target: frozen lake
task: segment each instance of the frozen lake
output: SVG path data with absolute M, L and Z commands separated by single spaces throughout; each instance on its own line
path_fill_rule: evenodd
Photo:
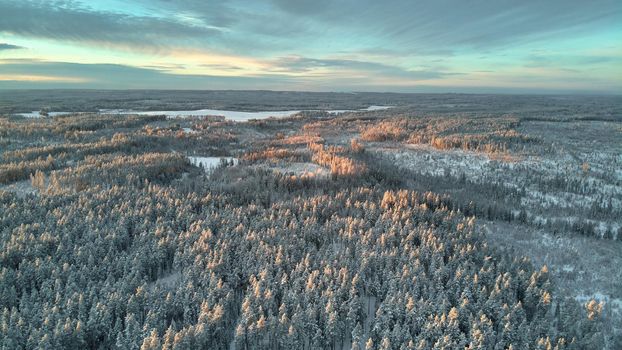
M 165 115 L 170 118 L 182 118 L 192 116 L 223 116 L 225 119 L 235 121 L 247 121 L 253 119 L 264 119 L 272 117 L 279 118 L 291 116 L 301 112 L 301 110 L 273 111 L 265 111 L 251 112 L 224 110 L 206 109 L 201 109 L 199 110 L 183 111 L 179 110 L 175 111 L 143 111 L 121 110 L 103 110 L 99 113 L 108 114 L 118 114 L 155 115 Z M 373 105 L 364 109 L 356 110 L 329 110 L 326 112 L 337 114 L 358 111 L 370 111 L 385 110 L 393 107 L 391 106 L 383 106 Z
M 372 105 L 368 107 L 363 109 L 355 110 L 328 110 L 327 112 L 335 114 L 360 111 L 371 111 L 386 110 L 391 108 L 394 106 L 384 106 L 376 105 Z
M 157 115 L 165 115 L 170 118 L 183 118 L 193 116 L 224 116 L 226 120 L 239 121 L 247 121 L 253 119 L 264 119 L 272 117 L 280 118 L 294 115 L 301 112 L 301 110 L 273 111 L 265 111 L 251 112 L 224 110 L 206 109 L 184 111 L 180 110 L 158 111 L 138 111 L 123 109 L 112 109 L 110 110 L 100 110 L 99 114 L 127 114 L 152 116 Z M 338 114 L 349 112 L 362 111 L 372 111 L 385 110 L 393 107 L 391 106 L 383 106 L 373 105 L 366 108 L 358 110 L 328 110 L 329 113 Z M 38 110 L 28 113 L 20 113 L 19 115 L 30 118 L 37 118 L 41 117 Z M 71 112 L 50 112 L 49 116 L 63 115 L 73 113 Z
M 226 120 L 239 121 L 247 121 L 253 119 L 265 119 L 271 117 L 286 117 L 300 112 L 298 111 L 266 111 L 254 112 L 232 111 L 225 110 L 201 109 L 200 110 L 184 111 L 143 111 L 121 110 L 110 110 L 101 111 L 102 114 L 127 114 L 152 116 L 161 115 L 165 115 L 169 118 L 183 118 L 193 116 L 224 116 Z
M 42 117 L 40 113 L 40 111 L 31 111 L 33 112 L 25 113 L 18 113 L 17 115 L 27 118 L 40 118 Z M 75 113 L 81 113 L 79 112 L 49 112 L 47 116 L 51 117 L 70 114 Z

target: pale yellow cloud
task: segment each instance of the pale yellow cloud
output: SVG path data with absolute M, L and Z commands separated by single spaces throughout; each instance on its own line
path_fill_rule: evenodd
M 40 82 L 61 82 L 80 83 L 89 82 L 90 80 L 85 78 L 77 77 L 56 76 L 38 75 L 12 74 L 0 74 L 0 81 L 17 81 Z
M 251 76 L 264 74 L 273 68 L 273 64 L 268 60 L 238 55 L 232 55 L 211 51 L 176 48 L 169 51 L 161 58 L 153 61 L 154 64 L 163 63 L 169 63 L 173 62 L 183 67 L 168 70 L 169 72 L 177 74 L 200 74 L 222 76 Z

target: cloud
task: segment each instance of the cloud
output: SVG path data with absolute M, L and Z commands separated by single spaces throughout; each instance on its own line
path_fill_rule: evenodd
M 152 9 L 157 12 L 163 17 L 167 17 L 171 15 L 175 17 L 188 19 L 190 22 L 207 24 L 207 25 L 218 28 L 228 28 L 240 21 L 238 11 L 228 5 L 226 1 L 216 0 L 133 0 L 130 2 Z
M 246 68 L 244 68 L 240 66 L 228 64 L 200 64 L 202 65 L 198 65 L 203 68 L 207 68 L 212 70 L 229 71 L 242 71 Z
M 8 50 L 23 49 L 24 47 L 19 46 L 6 43 L 0 43 L 0 51 L 4 50 Z
M 52 62 L 24 59 L 2 59 L 0 65 L 0 88 L 8 89 L 25 88 L 82 88 L 105 89 L 285 89 L 299 83 L 297 79 L 276 74 L 268 76 L 244 77 L 231 77 L 207 75 L 171 74 L 156 69 L 144 68 L 113 64 L 83 64 L 67 62 Z
M 605 27 L 613 27 L 622 20 L 622 3 L 617 0 L 596 0 L 587 2 L 576 0 L 551 0 L 547 1 L 531 0 L 518 1 L 510 0 L 489 1 L 485 0 L 458 1 L 392 0 L 379 2 L 374 0 L 354 0 L 319 2 L 315 10 L 307 11 L 310 2 L 299 0 L 273 0 L 277 7 L 291 14 L 313 22 L 318 32 L 330 32 L 344 36 L 357 36 L 362 43 L 370 42 L 385 47 L 387 42 L 394 49 L 401 50 L 422 51 L 453 50 L 463 48 L 492 48 L 504 45 L 515 45 L 519 42 L 531 42 L 552 37 L 567 36 L 577 32 L 593 30 Z
M 436 78 L 441 74 L 433 72 L 412 72 L 402 71 L 398 68 L 374 63 L 342 60 L 323 60 L 298 57 L 290 57 L 279 60 L 281 67 L 268 73 L 249 76 L 225 76 L 186 74 L 174 74 L 166 72 L 167 67 L 160 69 L 111 64 L 82 64 L 66 62 L 52 62 L 24 59 L 5 59 L 0 61 L 0 88 L 86 88 L 105 89 L 132 88 L 147 89 L 252 89 L 301 90 L 328 89 L 334 91 L 369 90 L 377 90 L 388 87 L 412 84 L 415 80 Z M 311 71 L 318 67 L 337 69 L 358 70 L 359 74 L 328 74 L 319 83 Z M 294 71 L 302 74 L 292 75 Z M 236 68 L 225 66 L 229 69 Z
M 172 74 L 157 69 L 143 68 L 112 64 L 82 64 L 66 62 L 53 62 L 25 59 L 0 59 L 0 89 L 42 89 L 49 88 L 62 89 L 66 88 L 89 89 L 159 89 L 192 90 L 218 89 L 254 90 L 321 91 L 375 91 L 398 92 L 460 92 L 483 93 L 537 93 L 604 92 L 619 91 L 620 83 L 594 80 L 586 81 L 580 78 L 555 80 L 536 74 L 524 76 L 493 75 L 486 81 L 476 81 L 477 84 L 465 83 L 470 77 L 466 77 L 461 81 L 442 80 L 420 83 L 415 79 L 404 79 L 402 75 L 390 76 L 379 74 L 329 74 L 318 80 L 311 73 L 293 77 L 290 73 L 273 72 L 269 74 L 259 74 L 252 76 L 227 76 Z M 290 58 L 290 66 L 303 72 L 310 66 L 318 66 L 322 67 L 344 65 L 349 66 L 349 63 L 332 60 L 325 62 L 321 60 L 301 59 L 292 64 Z
M 615 66 L 620 67 L 622 64 L 622 56 L 608 55 L 589 55 L 583 54 L 579 55 L 575 54 L 566 54 L 533 54 L 526 57 L 525 62 L 523 66 L 529 68 L 556 68 L 565 70 L 569 72 L 574 72 L 579 71 L 582 69 L 592 69 L 596 67 L 602 67 Z M 576 69 L 568 68 L 567 66 L 578 68 Z
M 329 76 L 340 72 L 346 74 L 358 73 L 360 75 L 390 78 L 396 79 L 397 78 L 410 81 L 421 80 L 438 79 L 450 74 L 437 71 L 425 70 L 410 70 L 395 66 L 379 63 L 345 59 L 317 59 L 298 56 L 287 56 L 274 61 L 274 71 L 289 73 L 310 73 L 320 70 L 325 70 Z
M 330 11 L 331 0 L 316 0 L 312 1 L 302 0 L 273 0 L 274 4 L 283 11 L 297 15 L 307 16 L 322 13 L 326 11 Z
M 59 6 L 57 2 L 13 1 L 6 1 L 0 0 L 0 12 L 2 16 L 0 20 L 0 32 L 27 37 L 44 38 L 72 42 L 105 43 L 113 46 L 122 45 L 144 48 L 149 46 L 172 45 L 182 39 L 192 39 L 204 41 L 209 41 L 211 37 L 219 35 L 220 31 L 212 27 L 205 27 L 183 23 L 166 18 L 141 16 L 137 16 L 112 12 L 95 11 L 80 6 L 73 2 L 66 2 L 64 6 Z
M 619 86 L 619 65 L 622 53 L 616 40 L 621 32 L 618 23 L 622 22 L 622 3 L 618 0 L 593 0 L 588 2 L 576 0 L 500 0 L 491 2 L 486 0 L 389 0 L 380 2 L 373 0 L 312 1 L 300 0 L 227 1 L 211 0 L 19 0 L 0 0 L 0 37 L 24 39 L 32 58 L 51 58 L 81 62 L 119 62 L 145 66 L 141 68 L 109 64 L 69 66 L 70 62 L 26 62 L 20 72 L 4 73 L 15 85 L 22 77 L 46 77 L 42 84 L 56 84 L 54 77 L 80 77 L 61 83 L 73 86 L 146 87 L 153 83 L 157 88 L 169 86 L 195 88 L 234 88 L 245 85 L 272 88 L 350 90 L 361 88 L 379 90 L 398 88 L 410 89 L 423 83 L 451 83 L 460 79 L 478 84 L 483 72 L 508 73 L 504 80 L 525 72 L 556 72 L 547 79 L 562 79 L 561 72 L 573 79 L 579 71 L 586 86 L 597 79 L 605 79 L 612 85 Z M 109 50 L 97 50 L 97 58 L 87 50 L 94 47 Z
M 487 0 L 457 1 L 397 0 L 379 1 L 371 0 L 317 1 L 295 0 L 272 0 L 247 2 L 233 1 L 227 2 L 208 0 L 126 0 L 123 7 L 108 5 L 104 2 L 0 0 L 0 32 L 24 36 L 76 42 L 103 43 L 142 49 L 146 47 L 207 47 L 227 52 L 246 53 L 317 55 L 341 51 L 362 52 L 371 48 L 402 54 L 447 56 L 463 49 L 484 50 L 563 37 L 615 27 L 622 19 L 622 3 L 618 0 L 594 0 L 590 1 L 568 0 L 501 0 L 491 2 Z M 129 11 L 122 8 L 137 8 L 141 10 Z M 88 4 L 100 4 L 96 9 Z

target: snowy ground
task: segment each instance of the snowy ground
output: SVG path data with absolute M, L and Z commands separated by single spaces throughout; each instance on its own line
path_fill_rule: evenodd
M 498 248 L 512 251 L 518 255 L 529 257 L 536 266 L 547 265 L 552 274 L 552 278 L 561 296 L 574 299 L 583 304 L 592 299 L 604 302 L 604 313 L 618 333 L 622 332 L 622 268 L 622 241 L 602 240 L 579 236 L 555 236 L 548 232 L 530 227 L 499 222 L 480 221 L 479 224 L 486 234 L 490 244 Z
M 175 287 L 176 284 L 178 284 L 182 277 L 181 272 L 177 271 L 175 271 L 158 279 L 149 285 L 152 287 L 159 286 L 157 287 L 168 289 L 166 288 L 171 288 Z
M 616 230 L 622 223 L 618 216 L 610 214 L 622 210 L 622 183 L 616 177 L 622 166 L 619 154 L 610 149 L 604 149 L 587 155 L 583 154 L 576 160 L 567 149 L 554 154 L 540 155 L 520 155 L 505 159 L 497 159 L 484 154 L 460 150 L 439 150 L 427 145 L 394 144 L 386 143 L 368 143 L 367 147 L 368 151 L 382 156 L 392 161 L 399 167 L 406 168 L 418 174 L 430 176 L 441 176 L 447 174 L 457 177 L 463 176 L 469 181 L 481 184 L 495 184 L 510 188 L 524 190 L 524 195 L 520 200 L 520 206 L 513 208 L 517 211 L 524 209 L 531 218 L 546 220 L 554 218 L 566 221 L 582 220 L 594 224 L 597 232 L 601 235 L 609 228 Z M 578 184 L 577 189 L 571 192 L 564 189 L 563 185 L 553 185 L 562 181 Z M 604 214 L 598 207 L 609 207 L 608 212 Z M 583 163 L 587 163 L 587 172 L 582 169 Z
M 2 190 L 15 193 L 18 197 L 22 198 L 30 194 L 34 194 L 38 192 L 31 184 L 31 180 L 25 180 L 6 185 L 0 185 L 0 192 Z
M 369 147 L 369 151 L 391 158 L 396 162 L 396 165 L 418 170 L 418 172 L 422 174 L 439 176 L 444 174 L 446 169 L 454 176 L 458 176 L 463 173 L 470 179 L 480 179 L 485 173 L 490 171 L 491 160 L 484 155 L 460 150 L 440 151 L 428 145 L 398 144 L 394 145 L 376 144 Z
M 234 166 L 238 164 L 238 159 L 231 157 L 214 157 L 192 156 L 187 156 L 192 165 L 202 168 L 207 173 L 211 173 L 215 169 L 221 165 L 224 160 L 229 163 L 233 162 Z

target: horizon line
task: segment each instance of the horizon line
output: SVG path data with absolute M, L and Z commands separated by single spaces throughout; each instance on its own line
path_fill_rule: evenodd
M 165 91 L 178 92 L 264 92 L 283 93 L 338 94 L 379 94 L 412 95 L 503 95 L 526 96 L 540 96 L 544 95 L 551 96 L 592 96 L 615 97 L 622 97 L 622 92 L 606 92 L 600 91 L 596 92 L 582 91 L 578 91 L 562 92 L 553 90 L 549 91 L 528 92 L 508 91 L 513 89 L 503 89 L 497 92 L 466 92 L 446 91 L 438 92 L 378 91 L 357 91 L 313 90 L 288 90 L 266 89 L 174 89 L 152 88 L 121 88 L 117 89 L 111 88 L 6 88 L 0 87 L 0 91 L 13 91 L 17 92 L 24 91 L 88 91 L 93 92 L 102 91 L 111 92 L 115 91 L 119 92 L 124 91 L 153 91 L 161 92 Z

